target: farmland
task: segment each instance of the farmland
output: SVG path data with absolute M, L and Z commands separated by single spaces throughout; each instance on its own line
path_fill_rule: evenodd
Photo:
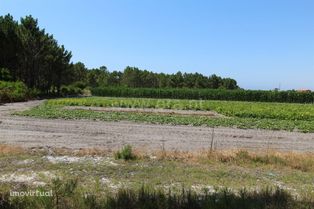
M 220 126 L 225 127 L 234 127 L 248 129 L 252 129 L 256 128 L 260 129 L 281 130 L 307 132 L 314 132 L 314 105 L 310 104 L 267 103 L 257 102 L 212 101 L 204 100 L 180 100 L 158 99 L 128 98 L 118 98 L 91 97 L 87 98 L 72 98 L 48 100 L 45 104 L 27 111 L 16 114 L 20 115 L 47 118 L 82 119 L 94 119 L 106 121 L 127 121 L 145 122 L 163 124 L 205 126 L 216 127 Z M 196 115 L 164 114 L 157 114 L 146 112 L 141 112 L 107 111 L 93 111 L 93 109 L 84 109 L 78 108 L 66 109 L 65 106 L 77 106 L 98 107 L 109 108 L 116 107 L 138 109 L 161 109 L 180 110 L 197 111 L 204 114 L 208 111 L 212 111 L 224 117 L 210 117 L 200 114 Z
M 92 3 L 85 1 L 50 1 L 18 1 L 1 1 L 0 32 L 0 209 L 314 209 L 314 130 L 313 39 L 314 1 L 198 1 L 99 1 Z
M 1 135 L 0 143 L 15 144 L 15 146 L 0 145 L 0 160 L 2 168 L 0 172 L 0 194 L 3 198 L 3 204 L 12 204 L 31 205 L 35 208 L 49 207 L 68 208 L 109 208 L 115 204 L 125 208 L 144 208 L 155 200 L 160 206 L 154 208 L 163 208 L 166 204 L 180 208 L 227 208 L 260 208 L 313 208 L 313 155 L 314 143 L 313 106 L 309 104 L 242 102 L 199 100 L 151 99 L 141 98 L 82 97 L 84 98 L 67 98 L 9 104 L 0 106 L 1 121 L 0 126 Z M 27 190 L 38 188 L 45 191 L 54 191 L 54 197 L 45 199 L 27 198 L 8 198 L 8 192 L 12 188 L 20 189 L 22 184 Z M 119 150 L 127 144 L 131 144 L 134 149 L 130 154 Z M 212 150 L 210 137 L 215 141 Z
M 112 107 L 144 108 L 156 108 L 165 109 L 188 110 L 214 111 L 229 116 L 234 116 L 242 118 L 261 118 L 291 120 L 314 120 L 314 105 L 310 104 L 295 104 L 273 103 L 251 102 L 216 101 L 200 100 L 182 100 L 160 99 L 123 98 L 88 97 L 90 98 L 73 98 L 49 100 L 46 105 L 82 106 Z

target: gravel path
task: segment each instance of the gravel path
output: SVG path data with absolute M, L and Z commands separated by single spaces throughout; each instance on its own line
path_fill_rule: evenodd
M 166 150 L 173 150 L 192 151 L 209 148 L 211 142 L 212 128 L 206 127 L 178 126 L 162 125 L 142 124 L 130 122 L 109 122 L 82 120 L 67 120 L 57 119 L 51 120 L 14 116 L 10 116 L 10 112 L 24 110 L 38 105 L 43 101 L 31 101 L 29 102 L 8 104 L 0 106 L 0 143 L 15 144 L 26 147 L 46 147 L 44 146 L 75 148 L 98 147 L 114 149 L 119 148 L 125 144 L 130 144 L 139 148 L 143 147 L 147 149 L 161 149 L 164 140 Z M 214 144 L 217 149 L 236 149 L 243 148 L 256 150 L 261 149 L 275 149 L 285 151 L 314 152 L 314 133 L 302 133 L 282 131 L 255 130 L 251 129 L 247 130 L 230 128 L 214 128 Z

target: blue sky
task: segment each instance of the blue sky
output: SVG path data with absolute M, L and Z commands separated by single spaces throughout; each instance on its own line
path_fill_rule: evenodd
M 236 79 L 241 87 L 251 89 L 272 89 L 281 85 L 282 89 L 293 89 L 305 88 L 314 89 L 314 0 L 94 0 L 88 1 L 74 0 L 0 0 L 0 15 L 11 13 L 16 19 L 30 14 L 39 19 L 40 26 L 46 28 L 47 32 L 52 33 L 57 40 L 73 53 L 73 62 L 81 61 L 91 68 L 105 65 L 110 70 L 122 70 L 128 65 L 159 72 L 173 73 L 180 70 L 184 72 L 198 72 L 208 75 L 215 74 L 225 77 L 231 77 Z

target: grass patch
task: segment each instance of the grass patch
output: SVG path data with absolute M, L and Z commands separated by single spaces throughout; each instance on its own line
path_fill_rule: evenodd
M 0 193 L 0 208 L 16 208 L 25 209 L 30 208 L 35 209 L 47 208 L 70 209 L 82 208 L 105 209 L 163 209 L 167 208 L 186 209 L 264 209 L 290 209 L 312 208 L 314 203 L 303 200 L 296 200 L 287 192 L 278 188 L 274 190 L 270 189 L 265 189 L 258 192 L 249 192 L 244 189 L 237 194 L 226 188 L 216 191 L 212 193 L 198 194 L 189 190 L 188 191 L 182 190 L 181 194 L 174 194 L 170 191 L 166 192 L 147 189 L 143 186 L 140 190 L 121 189 L 115 194 L 100 195 L 96 193 L 85 193 L 85 191 L 79 190 L 77 180 L 62 181 L 58 179 L 52 182 L 51 188 L 53 192 L 53 197 L 10 197 L 8 193 Z
M 122 150 L 116 152 L 114 156 L 115 156 L 115 159 L 132 160 L 133 160 L 137 158 L 137 157 L 133 152 L 131 145 L 127 145 L 125 146 L 121 149 Z
M 84 191 L 98 191 L 100 195 L 110 192 L 116 192 L 120 189 L 139 190 L 144 184 L 154 190 L 171 191 L 178 195 L 183 188 L 202 194 L 206 189 L 211 191 L 228 188 L 235 192 L 239 192 L 244 187 L 249 191 L 259 191 L 265 187 L 274 188 L 279 187 L 298 197 L 314 198 L 313 187 L 314 166 L 313 159 L 313 154 L 275 153 L 253 153 L 242 150 L 238 151 L 212 152 L 200 152 L 194 153 L 161 151 L 157 153 L 149 153 L 139 150 L 135 150 L 137 160 L 114 160 L 114 152 L 97 153 L 97 156 L 87 155 L 83 156 L 79 152 L 68 150 L 55 150 L 53 156 L 47 156 L 48 152 L 40 151 L 36 153 L 33 149 L 30 154 L 26 149 L 24 154 L 0 155 L 0 192 L 4 192 L 15 188 L 20 189 L 22 185 L 29 185 L 33 188 L 38 188 L 36 181 L 50 185 L 50 179 L 57 177 L 61 179 L 76 178 Z

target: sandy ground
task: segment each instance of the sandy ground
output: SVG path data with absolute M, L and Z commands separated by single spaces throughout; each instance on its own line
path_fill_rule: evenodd
M 212 133 L 212 128 L 206 127 L 177 126 L 144 124 L 128 122 L 109 122 L 82 120 L 66 120 L 58 119 L 52 120 L 13 116 L 9 114 L 14 111 L 24 110 L 38 105 L 43 101 L 29 101 L 31 102 L 7 104 L 0 106 L 0 143 L 15 144 L 25 147 L 63 147 L 76 149 L 81 148 L 94 147 L 114 149 L 120 148 L 126 144 L 130 144 L 137 148 L 154 149 L 160 149 L 164 146 L 166 150 L 196 151 L 210 148 Z M 214 144 L 217 149 L 239 149 L 241 148 L 259 150 L 272 149 L 287 151 L 314 152 L 314 133 L 307 134 L 294 132 L 278 131 L 256 130 L 251 129 L 247 130 L 230 128 L 214 128 Z
M 119 112 L 140 113 L 149 113 L 153 114 L 174 115 L 183 115 L 194 116 L 192 115 L 198 116 L 219 117 L 227 117 L 212 111 L 204 111 L 184 110 L 180 110 L 164 109 L 144 108 L 130 108 L 110 107 L 97 107 L 77 106 L 65 106 L 64 109 L 67 110 L 89 110 L 101 112 Z

